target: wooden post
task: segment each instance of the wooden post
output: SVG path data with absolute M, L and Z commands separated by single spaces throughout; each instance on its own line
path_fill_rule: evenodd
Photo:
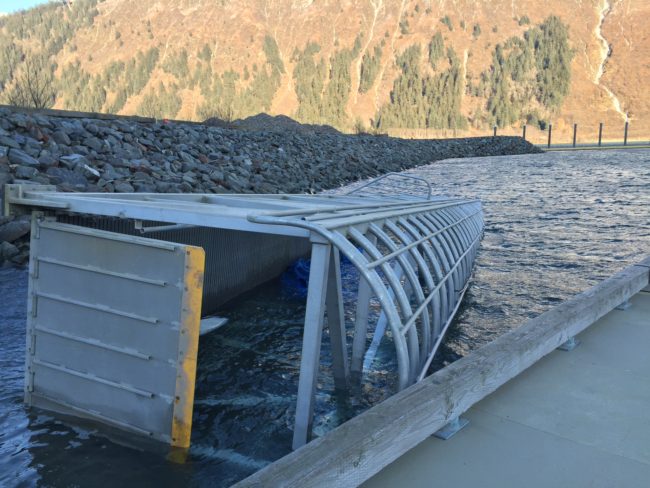
M 552 124 L 549 123 L 548 130 L 548 138 L 547 147 L 549 148 L 551 147 L 552 133 Z
M 628 134 L 629 120 L 626 119 L 624 129 L 624 144 L 622 145 L 626 146 L 627 144 Z
M 522 137 L 525 141 L 526 139 L 526 127 L 527 127 L 525 123 L 523 126 L 523 130 Z
M 577 129 L 577 123 L 574 123 L 573 134 L 573 141 L 572 145 L 575 149 L 576 145 Z
M 602 138 L 603 124 L 601 121 L 599 124 L 598 145 L 600 147 L 602 144 Z
M 497 125 L 495 124 L 493 128 L 493 137 L 496 137 L 497 135 Z
M 304 330 L 296 410 L 296 414 L 292 448 L 296 449 L 304 445 L 311 438 L 311 433 L 316 384 L 320 360 L 320 353 L 325 303 L 328 278 L 329 264 L 331 253 L 331 245 L 319 242 L 313 242 L 312 247 Z

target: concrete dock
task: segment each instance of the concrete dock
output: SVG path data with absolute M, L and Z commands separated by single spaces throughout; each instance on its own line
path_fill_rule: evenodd
M 471 423 L 447 441 L 429 437 L 362 485 L 367 488 L 452 486 L 457 487 L 650 487 L 650 303 L 650 293 L 644 290 L 633 297 L 629 309 L 611 311 L 579 335 L 580 345 L 570 352 L 556 350 L 476 404 L 463 415 Z

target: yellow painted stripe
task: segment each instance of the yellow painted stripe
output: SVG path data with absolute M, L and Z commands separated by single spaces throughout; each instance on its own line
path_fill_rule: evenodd
M 186 246 L 184 249 L 186 254 L 181 323 L 177 369 L 176 390 L 174 401 L 172 431 L 172 447 L 189 448 L 190 443 L 198 351 L 205 259 L 205 254 L 203 249 L 199 247 Z

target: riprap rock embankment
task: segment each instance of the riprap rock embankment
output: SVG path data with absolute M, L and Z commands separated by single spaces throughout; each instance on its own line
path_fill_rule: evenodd
M 67 118 L 0 109 L 0 196 L 3 184 L 21 182 L 55 185 L 60 192 L 153 192 L 168 193 L 187 192 L 210 193 L 314 193 L 355 181 L 432 162 L 440 159 L 539 152 L 537 148 L 518 137 L 508 137 L 437 140 L 406 140 L 382 136 L 290 131 L 242 131 L 196 124 L 139 122 L 124 118 L 107 119 Z M 29 231 L 29 222 L 0 217 L 0 262 L 24 263 L 29 253 L 24 240 Z

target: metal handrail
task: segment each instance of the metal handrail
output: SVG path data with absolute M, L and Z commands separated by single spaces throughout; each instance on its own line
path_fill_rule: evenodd
M 344 194 L 349 195 L 360 192 L 361 190 L 372 187 L 381 181 L 390 177 L 399 177 L 419 181 L 425 184 L 427 188 L 427 193 L 426 200 L 431 199 L 432 193 L 432 186 L 426 179 L 408 174 L 397 173 L 395 172 L 390 172 L 378 177 L 371 180 L 365 183 L 360 186 L 349 191 Z M 411 194 L 409 195 L 416 196 Z
M 471 273 L 471 263 L 467 261 L 469 255 L 475 255 L 483 230 L 480 202 L 471 200 L 444 205 L 417 205 L 409 211 L 402 209 L 375 213 L 368 221 L 384 220 L 398 223 L 404 216 L 423 219 L 417 229 L 411 228 L 412 235 L 407 243 L 402 241 L 398 249 L 390 245 L 384 253 L 364 235 L 368 232 L 373 234 L 377 229 L 372 225 L 368 228 L 358 227 L 360 220 L 349 216 L 334 225 L 286 216 L 260 215 L 248 215 L 248 220 L 254 223 L 302 227 L 323 238 L 349 259 L 377 297 L 392 333 L 397 355 L 398 383 L 400 390 L 416 381 L 426 363 L 435 353 L 446 330 L 449 316 L 460 291 L 464 290 Z M 417 297 L 415 310 L 411 309 L 409 295 L 388 263 L 395 258 L 411 280 L 417 280 L 417 263 L 411 264 L 404 259 L 404 254 L 426 244 L 435 246 L 445 272 L 437 272 L 436 285 L 432 286 L 426 295 Z M 422 325 L 432 329 L 419 338 L 414 326 L 431 303 L 440 294 L 442 289 L 448 301 L 440 321 L 431 317 Z M 472 211 L 454 210 L 457 206 L 463 204 L 479 204 L 479 208 Z M 436 212 L 449 212 L 445 218 L 428 220 L 427 213 Z M 421 355 L 417 344 L 427 344 Z M 379 274 L 379 268 L 389 283 L 385 284 Z M 440 324 L 444 324 L 442 330 L 437 330 Z M 429 256 L 435 261 L 437 257 Z

